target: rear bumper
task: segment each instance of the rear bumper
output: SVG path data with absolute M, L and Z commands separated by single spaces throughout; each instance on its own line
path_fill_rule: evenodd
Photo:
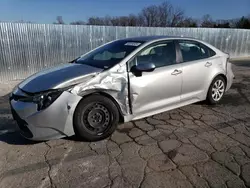
M 233 81 L 235 78 L 235 76 L 233 72 L 231 67 L 231 63 L 228 63 L 227 70 L 227 75 L 226 73 L 227 80 L 227 84 L 226 91 L 230 89 L 233 83 Z
M 73 127 L 73 114 L 76 107 L 78 103 L 82 98 L 78 96 L 68 92 L 64 92 L 57 100 L 46 109 L 41 111 L 37 111 L 37 106 L 35 103 L 16 101 L 14 99 L 10 100 L 10 104 L 13 118 L 17 123 L 20 130 L 21 135 L 28 139 L 32 140 L 41 141 L 59 138 L 67 136 L 71 136 L 75 134 Z

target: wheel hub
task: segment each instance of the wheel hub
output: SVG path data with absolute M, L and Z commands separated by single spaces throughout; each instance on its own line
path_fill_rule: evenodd
M 93 104 L 85 111 L 83 119 L 84 123 L 88 129 L 90 131 L 94 133 L 95 134 L 102 134 L 108 127 L 110 123 L 110 114 L 107 108 L 104 106 L 100 104 Z
M 105 115 L 102 111 L 96 110 L 92 110 L 88 115 L 88 121 L 91 126 L 95 128 L 101 125 L 102 122 L 105 117 Z

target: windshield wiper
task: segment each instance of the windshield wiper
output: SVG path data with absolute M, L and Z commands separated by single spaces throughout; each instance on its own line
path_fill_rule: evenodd
M 77 63 L 77 60 L 81 58 L 79 57 L 69 62 L 70 63 Z

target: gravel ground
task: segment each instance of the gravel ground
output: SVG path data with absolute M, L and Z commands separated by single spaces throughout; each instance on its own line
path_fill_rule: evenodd
M 250 62 L 238 62 L 233 67 L 236 78 L 232 87 L 219 105 L 211 107 L 201 103 L 191 105 L 137 121 L 120 125 L 116 132 L 108 139 L 98 142 L 92 143 L 77 141 L 74 137 L 37 143 L 27 141 L 20 136 L 10 114 L 7 95 L 14 83 L 0 84 L 2 94 L 0 98 L 0 187 L 14 188 L 19 187 L 62 187 L 111 188 L 136 187 L 151 188 L 200 187 L 204 188 L 211 187 L 225 188 L 250 187 Z

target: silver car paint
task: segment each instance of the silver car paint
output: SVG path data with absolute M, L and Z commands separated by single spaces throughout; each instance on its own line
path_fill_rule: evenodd
M 213 78 L 212 77 L 218 73 L 223 74 L 225 74 L 225 70 L 222 70 L 219 66 L 218 57 L 214 57 L 206 59 L 200 60 L 190 62 L 182 63 L 182 68 L 183 72 L 182 77 L 182 93 L 181 100 L 182 102 L 186 101 L 193 100 L 194 102 L 198 100 L 204 100 L 204 98 L 207 93 L 207 86 L 209 87 L 210 86 L 210 82 Z
M 144 116 L 144 114 L 148 114 L 152 112 L 158 111 L 165 108 L 169 106 L 176 105 L 180 103 L 181 95 L 181 87 L 182 79 L 181 74 L 177 75 L 172 75 L 175 69 L 181 70 L 181 64 L 175 64 L 177 65 L 168 66 L 155 69 L 153 72 L 147 72 L 143 73 L 141 77 L 137 77 L 130 73 L 129 72 L 131 92 L 130 96 L 132 104 L 132 108 L 133 116 L 139 118 Z
M 65 87 L 67 82 L 71 83 L 77 78 L 80 78 L 76 80 L 78 80 L 84 75 L 84 77 L 89 74 L 103 71 L 100 69 L 86 65 L 77 64 L 73 63 L 72 64 L 68 63 L 69 64 L 65 64 L 54 67 L 37 73 L 31 76 L 22 82 L 19 86 L 21 88 L 25 91 L 27 91 L 31 93 L 34 93 L 48 90 L 49 89 L 56 88 L 61 87 L 63 82 Z
M 60 138 L 66 136 L 71 136 L 75 134 L 73 129 L 72 120 L 75 109 L 78 103 L 82 98 L 78 96 L 65 91 L 53 104 L 46 109 L 42 111 L 37 111 L 37 106 L 35 103 L 31 103 L 23 102 L 19 101 L 17 102 L 13 100 L 11 102 L 12 107 L 15 109 L 19 116 L 23 119 L 28 123 L 27 127 L 30 129 L 34 136 L 32 139 L 35 140 L 47 140 L 53 138 Z
M 25 110 L 24 104 L 17 102 L 21 106 L 19 109 L 17 104 L 11 102 L 19 115 L 28 121 L 31 130 L 39 129 L 43 132 L 50 135 L 46 137 L 47 139 L 58 137 L 74 135 L 72 116 L 77 105 L 84 96 L 97 92 L 105 94 L 112 98 L 117 103 L 124 118 L 125 122 L 138 119 L 190 104 L 205 99 L 209 87 L 214 77 L 220 74 L 226 75 L 228 80 L 227 91 L 232 83 L 233 75 L 229 63 L 227 69 L 225 64 L 227 55 L 207 43 L 197 40 L 191 39 L 202 43 L 214 50 L 217 55 L 209 59 L 202 60 L 179 64 L 161 68 L 149 73 L 143 73 L 142 77 L 135 77 L 131 72 L 127 73 L 127 62 L 141 50 L 148 45 L 152 43 L 164 40 L 179 39 L 186 39 L 184 38 L 162 38 L 158 39 L 150 40 L 141 46 L 124 59 L 118 64 L 112 68 L 103 72 L 97 71 L 76 78 L 69 79 L 53 87 L 57 88 L 81 81 L 81 83 L 72 88 L 70 91 L 66 91 L 48 108 L 40 112 Z M 176 69 L 181 70 L 183 74 L 172 75 L 172 72 Z M 206 61 L 212 61 L 212 67 L 205 67 Z M 36 140 L 44 139 L 44 135 L 37 135 Z M 70 112 L 66 109 L 70 105 Z M 46 124 L 42 122 L 47 118 Z M 180 94 L 183 90 L 184 94 Z M 193 66 L 197 67 L 194 70 Z M 196 72 L 193 74 L 192 70 Z M 55 135 L 55 129 L 57 134 Z

